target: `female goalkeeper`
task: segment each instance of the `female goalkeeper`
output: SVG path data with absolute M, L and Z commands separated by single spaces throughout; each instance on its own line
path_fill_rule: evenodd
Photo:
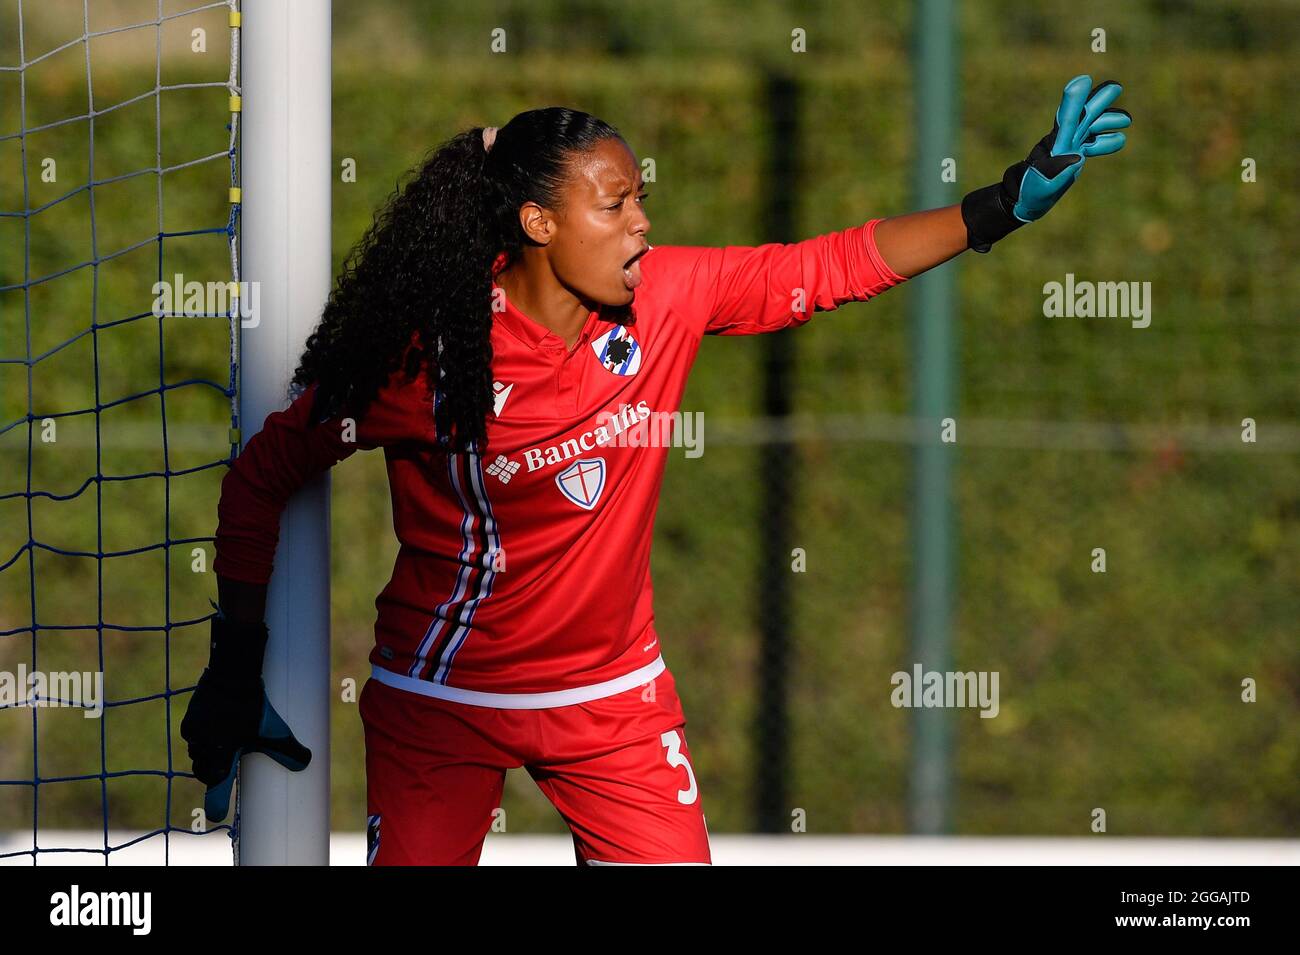
M 502 128 L 472 128 L 440 146 L 389 201 L 350 256 L 295 372 L 289 408 L 269 415 L 223 480 L 216 540 L 220 612 L 212 621 L 213 649 L 181 728 L 213 818 L 223 818 L 240 753 L 260 751 L 297 770 L 311 758 L 267 703 L 261 680 L 265 601 L 282 509 L 297 487 L 359 448 L 385 450 L 399 551 L 390 581 L 379 596 L 371 675 L 361 694 L 368 792 L 368 861 L 372 864 L 476 864 L 510 767 L 525 767 L 571 828 L 579 864 L 710 863 L 703 805 L 684 732 L 685 717 L 654 626 L 650 564 L 652 530 L 667 452 L 662 423 L 678 406 L 703 334 L 755 334 L 804 324 L 814 313 L 865 300 L 972 247 L 979 251 L 1048 210 L 1078 177 L 1086 158 L 1120 150 L 1129 115 L 1110 106 L 1122 88 L 1081 76 L 1068 83 L 1051 132 L 995 184 L 968 194 L 960 205 L 868 222 L 796 243 L 724 248 L 652 246 L 638 159 L 613 127 L 585 113 L 558 107 L 524 111 Z

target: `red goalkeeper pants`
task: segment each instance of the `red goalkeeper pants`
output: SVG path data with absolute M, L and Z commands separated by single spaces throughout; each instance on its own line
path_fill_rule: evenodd
M 365 731 L 368 815 L 367 860 L 370 865 L 476 865 L 500 805 L 507 769 L 524 766 L 568 824 L 579 864 L 711 864 L 706 823 L 684 733 L 685 719 L 671 673 L 666 669 L 650 683 L 593 701 L 543 709 L 502 709 L 426 697 L 368 679 L 358 704 Z

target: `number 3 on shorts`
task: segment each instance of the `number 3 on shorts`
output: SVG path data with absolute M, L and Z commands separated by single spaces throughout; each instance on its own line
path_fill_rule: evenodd
M 677 791 L 677 798 L 680 803 L 688 805 L 696 801 L 698 795 L 698 791 L 693 770 L 686 756 L 681 751 L 682 739 L 677 730 L 671 730 L 661 734 L 661 744 L 667 748 L 667 761 L 671 767 L 684 766 L 686 770 L 689 784 L 688 789 Z

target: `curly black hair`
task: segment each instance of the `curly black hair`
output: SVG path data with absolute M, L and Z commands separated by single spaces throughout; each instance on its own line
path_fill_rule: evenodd
M 614 127 L 584 112 L 559 106 L 521 112 L 500 128 L 490 152 L 485 150 L 481 126 L 466 130 L 434 148 L 388 198 L 363 237 L 347 254 L 318 326 L 309 337 L 290 387 L 294 395 L 317 383 L 314 416 L 318 422 L 345 413 L 359 418 L 399 367 L 408 380 L 416 378 L 422 366 L 439 393 L 434 411 L 436 432 L 448 451 L 483 450 L 486 446 L 486 413 L 492 406 L 492 267 L 500 252 L 513 262 L 529 240 L 519 223 L 518 209 L 527 201 L 558 210 L 572 159 L 604 140 L 623 137 Z

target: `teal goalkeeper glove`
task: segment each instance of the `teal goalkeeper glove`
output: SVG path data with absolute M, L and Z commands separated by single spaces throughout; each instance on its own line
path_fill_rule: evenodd
M 311 752 L 299 742 L 268 700 L 261 676 L 263 657 L 268 634 L 265 624 L 237 624 L 219 611 L 212 619 L 212 637 L 210 661 L 199 680 L 180 728 L 197 778 L 206 786 L 204 809 L 208 818 L 218 823 L 226 817 L 237 768 L 241 755 L 259 751 L 292 771 L 302 771 L 310 762 Z
M 1100 83 L 1087 92 L 1093 80 L 1087 75 L 1078 76 L 1067 83 L 1051 132 L 1042 138 L 1024 161 L 1009 166 L 1000 182 L 971 192 L 963 198 L 961 208 L 968 235 L 968 247 L 985 254 L 993 243 L 1016 229 L 1043 216 L 1071 186 L 1082 171 L 1086 157 L 1111 154 L 1123 148 L 1127 137 L 1120 130 L 1131 125 L 1131 117 L 1125 110 L 1111 106 L 1123 90 L 1121 85 L 1111 80 Z

